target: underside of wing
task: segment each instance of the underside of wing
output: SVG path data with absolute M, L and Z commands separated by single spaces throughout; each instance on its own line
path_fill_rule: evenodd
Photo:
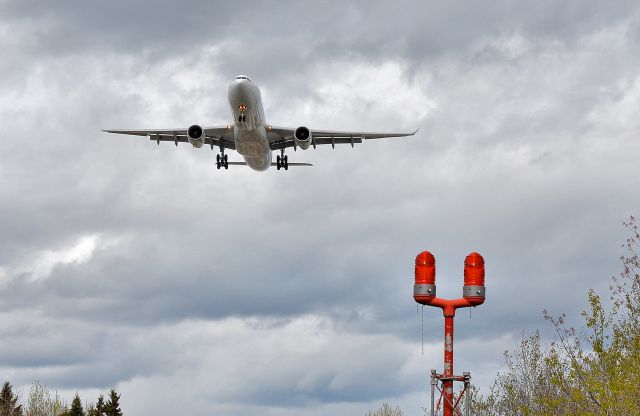
M 159 144 L 162 142 L 173 142 L 176 146 L 180 143 L 190 143 L 187 133 L 187 129 L 182 128 L 176 129 L 159 129 L 145 130 L 139 129 L 127 130 L 121 129 L 117 130 L 105 129 L 104 132 L 118 134 L 141 136 L 145 136 Z M 212 148 L 219 147 L 235 150 L 235 143 L 233 139 L 233 127 L 229 126 L 214 126 L 212 127 L 203 127 L 204 136 L 203 139 L 203 144 L 208 145 Z
M 388 138 L 414 136 L 418 130 L 411 132 L 391 132 L 387 133 L 379 132 L 335 131 L 306 129 L 309 131 L 310 143 L 314 148 L 318 145 L 331 144 L 334 149 L 336 144 L 349 144 L 353 147 L 355 143 L 360 143 L 364 140 Z M 270 144 L 271 149 L 274 150 L 297 146 L 295 136 L 297 128 L 267 126 L 266 129 Z

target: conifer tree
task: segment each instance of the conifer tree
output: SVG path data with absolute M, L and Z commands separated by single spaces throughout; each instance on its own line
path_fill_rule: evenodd
M 9 382 L 5 382 L 0 393 L 0 416 L 22 416 L 22 407 L 17 404 L 18 399 L 17 395 L 14 395 L 11 384 Z
M 85 416 L 85 413 L 82 406 L 78 393 L 77 392 L 72 402 L 71 407 L 68 413 L 69 416 Z
M 103 395 L 100 395 L 96 403 L 94 404 L 90 404 L 86 406 L 86 416 L 104 416 L 104 399 Z
M 99 397 L 95 406 L 95 412 L 92 416 L 103 416 L 105 407 L 104 396 L 101 394 Z
M 114 389 L 110 389 L 109 396 L 108 400 L 104 406 L 103 411 L 104 416 L 124 416 L 119 406 L 120 395 L 118 395 Z
M 97 403 L 96 404 L 96 409 L 100 411 L 103 411 L 104 407 L 104 396 L 101 394 L 98 399 Z

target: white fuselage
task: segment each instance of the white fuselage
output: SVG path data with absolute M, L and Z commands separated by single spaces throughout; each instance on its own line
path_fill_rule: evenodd
M 228 100 L 234 119 L 234 138 L 237 152 L 242 155 L 248 166 L 257 171 L 263 171 L 269 168 L 271 164 L 271 151 L 265 128 L 265 119 L 260 90 L 248 77 L 238 76 L 229 87 Z

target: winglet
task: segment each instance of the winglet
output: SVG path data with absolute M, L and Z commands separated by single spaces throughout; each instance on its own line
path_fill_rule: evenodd
M 420 129 L 421 128 L 417 128 L 412 134 L 411 132 L 411 136 L 415 135 Z

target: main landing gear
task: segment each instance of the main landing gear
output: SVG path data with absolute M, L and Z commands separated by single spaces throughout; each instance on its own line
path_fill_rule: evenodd
M 288 156 L 284 155 L 284 149 L 281 150 L 281 155 L 277 155 L 276 164 L 277 170 L 279 170 L 284 167 L 284 170 L 288 170 Z
M 224 149 L 222 149 L 220 154 L 217 155 L 217 160 L 216 165 L 218 170 L 222 167 L 226 168 L 227 170 L 229 165 L 228 162 L 228 155 L 224 154 Z

